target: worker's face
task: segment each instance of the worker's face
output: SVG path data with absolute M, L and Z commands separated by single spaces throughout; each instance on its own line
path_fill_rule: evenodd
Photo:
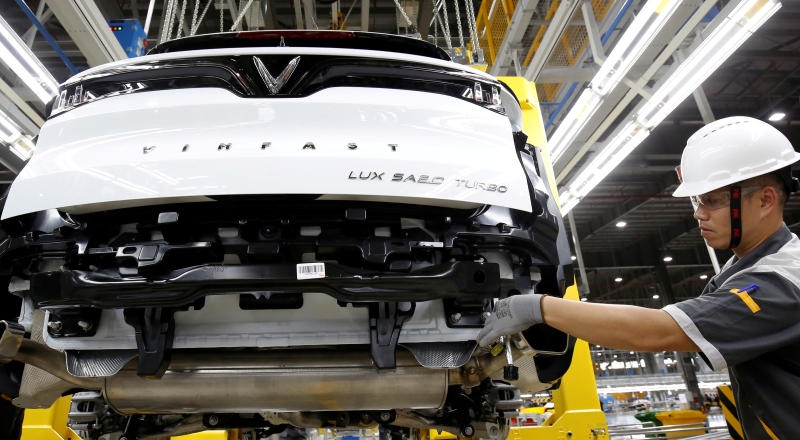
M 731 234 L 731 214 L 730 209 L 731 189 L 727 187 L 690 198 L 697 207 L 693 217 L 698 220 L 702 237 L 711 248 L 718 249 L 729 249 Z M 745 214 L 753 209 L 754 197 L 750 197 L 761 187 L 754 186 L 742 188 L 741 204 L 742 218 L 742 229 L 743 233 L 749 229 L 753 216 Z

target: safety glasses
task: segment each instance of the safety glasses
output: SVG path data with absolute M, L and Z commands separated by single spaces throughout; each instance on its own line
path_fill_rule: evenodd
M 732 193 L 736 188 L 742 192 L 739 195 L 740 198 L 750 194 L 761 188 L 763 186 L 747 186 L 749 187 L 735 188 L 726 188 L 695 196 L 689 196 L 694 206 L 698 207 L 702 206 L 706 209 L 712 211 L 730 206 Z

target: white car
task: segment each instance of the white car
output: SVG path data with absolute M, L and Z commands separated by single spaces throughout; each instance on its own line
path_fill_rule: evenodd
M 570 365 L 572 339 L 543 325 L 509 337 L 488 351 L 474 341 L 495 299 L 534 292 L 563 296 L 566 280 L 573 280 L 562 217 L 544 179 L 539 147 L 525 143 L 519 103 L 507 86 L 485 73 L 450 61 L 444 51 L 424 41 L 392 35 L 339 31 L 257 31 L 196 36 L 163 43 L 144 56 L 86 70 L 63 83 L 38 138 L 36 152 L 10 187 L 2 212 L 2 227 L 8 236 L 0 247 L 0 269 L 9 283 L 9 294 L 23 301 L 17 322 L 6 322 L 0 358 L 27 363 L 14 403 L 25 408 L 47 407 L 60 395 L 75 392 L 69 424 L 87 439 L 156 438 L 214 428 L 238 428 L 264 436 L 291 426 L 301 428 L 378 426 L 386 436 L 411 435 L 419 429 L 440 428 L 468 437 L 503 438 L 521 402 L 520 393 L 553 388 Z

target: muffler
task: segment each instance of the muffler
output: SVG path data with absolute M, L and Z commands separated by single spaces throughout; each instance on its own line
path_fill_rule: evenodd
M 409 352 L 398 349 L 396 369 L 376 369 L 367 350 L 320 349 L 299 351 L 228 352 L 224 351 L 174 352 L 167 372 L 160 379 L 147 379 L 136 375 L 135 365 L 129 365 L 117 374 L 106 378 L 105 394 L 107 402 L 118 412 L 123 414 L 144 413 L 200 413 L 211 412 L 232 413 L 369 410 L 403 408 L 438 408 L 444 404 L 448 386 L 447 369 L 433 369 L 420 366 Z
M 160 379 L 146 379 L 136 375 L 135 365 L 129 365 L 117 374 L 106 379 L 105 393 L 107 402 L 118 412 L 123 414 L 144 413 L 201 413 L 208 412 L 247 413 L 267 411 L 338 411 L 404 408 L 437 408 L 443 405 L 447 392 L 447 370 L 426 368 L 419 365 L 410 353 L 398 350 L 397 368 L 381 370 L 374 367 L 368 351 L 320 349 L 316 351 L 305 350 L 301 352 L 285 350 L 256 352 L 174 352 L 167 372 Z
M 52 349 L 43 344 L 24 338 L 24 329 L 15 324 L 0 321 L 0 362 L 16 360 L 39 368 L 78 388 L 103 391 L 106 400 L 113 409 L 122 414 L 229 413 L 374 410 L 401 408 L 438 408 L 444 404 L 448 386 L 448 370 L 422 367 L 408 351 L 398 348 L 396 369 L 376 369 L 367 348 L 239 351 L 220 350 L 174 351 L 171 362 L 165 374 L 157 379 L 144 378 L 137 375 L 136 361 L 132 361 L 116 374 L 106 377 L 75 377 L 67 371 L 64 353 Z

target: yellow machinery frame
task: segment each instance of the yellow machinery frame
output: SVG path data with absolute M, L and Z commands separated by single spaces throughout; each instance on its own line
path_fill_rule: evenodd
M 553 391 L 553 399 L 555 406 L 554 414 L 546 420 L 543 426 L 511 428 L 508 440 L 543 440 L 570 439 L 605 440 L 609 439 L 605 414 L 601 411 L 588 343 L 579 339 L 575 346 L 572 362 L 568 371 L 563 377 L 559 388 Z M 70 404 L 70 396 L 59 399 L 50 409 L 26 410 L 23 423 L 21 440 L 80 440 L 76 433 L 65 426 Z M 528 142 L 535 146 L 546 146 L 546 138 L 542 117 L 534 84 L 522 77 L 505 77 L 499 78 L 514 91 L 522 107 L 525 132 L 529 134 Z M 205 432 L 172 438 L 172 440 L 234 440 L 235 431 L 207 431 Z M 557 194 L 550 158 L 545 148 L 543 154 L 548 169 L 549 183 L 553 194 Z M 579 299 L 577 288 L 574 284 L 567 289 L 565 297 L 575 300 Z
M 511 428 L 508 440 L 543 440 L 568 439 L 605 440 L 609 438 L 605 415 L 600 408 L 600 404 L 591 356 L 587 343 L 579 339 L 575 345 L 572 362 L 567 372 L 562 378 L 559 388 L 553 391 L 554 412 L 542 426 Z M 528 135 L 528 143 L 532 145 L 542 147 L 550 186 L 552 193 L 558 196 L 552 165 L 546 146 L 547 141 L 535 84 L 521 77 L 502 77 L 498 78 L 505 83 L 514 91 L 522 106 L 524 130 Z M 577 287 L 575 283 L 566 290 L 565 298 L 579 300 Z

